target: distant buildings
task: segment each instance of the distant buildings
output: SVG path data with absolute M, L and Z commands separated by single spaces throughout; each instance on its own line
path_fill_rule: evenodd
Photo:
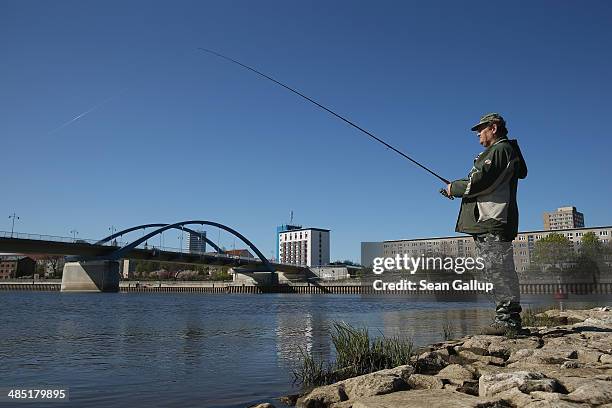
M 349 265 L 328 265 L 326 266 L 313 267 L 309 269 L 316 275 L 323 280 L 329 281 L 338 280 L 348 279 L 355 276 L 357 272 L 361 269 L 361 267 Z
M 277 237 L 278 247 L 278 258 L 280 263 L 290 264 L 304 266 L 319 266 L 329 264 L 330 260 L 330 230 L 317 228 L 288 228 L 286 229 L 278 230 Z M 285 227 L 297 227 L 295 226 L 282 226 Z
M 188 249 L 189 253 L 206 253 L 206 231 L 195 231 L 197 233 L 189 232 L 188 239 Z
M 0 279 L 11 279 L 23 276 L 34 276 L 36 269 L 36 261 L 30 257 L 22 256 L 0 256 Z
M 226 250 L 224 251 L 226 255 L 233 256 L 237 256 L 243 258 L 251 258 L 255 259 L 252 253 L 246 249 L 234 249 L 232 250 Z
M 582 228 L 585 226 L 583 213 L 577 211 L 576 207 L 570 206 L 572 207 L 560 207 L 554 212 L 543 212 L 544 230 L 556 230 L 576 228 Z
M 475 247 L 473 239 L 469 236 L 454 236 L 450 237 L 392 240 L 379 242 L 361 242 L 361 264 L 366 267 L 372 267 L 374 257 L 394 257 L 398 254 L 400 255 L 407 254 L 412 257 L 417 257 L 425 255 L 441 255 L 455 257 L 475 257 Z M 600 227 L 577 228 L 520 232 L 513 242 L 514 258 L 515 267 L 517 271 L 526 271 L 532 259 L 535 246 L 535 242 L 554 232 L 565 236 L 572 243 L 574 250 L 579 250 L 581 237 L 588 232 L 593 232 L 598 239 L 605 245 L 612 243 L 612 226 L 602 226 Z

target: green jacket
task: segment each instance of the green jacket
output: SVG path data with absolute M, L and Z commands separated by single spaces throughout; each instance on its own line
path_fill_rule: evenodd
M 451 182 L 451 194 L 455 197 L 463 197 L 455 231 L 464 233 L 475 234 L 493 233 L 500 235 L 505 239 L 510 241 L 516 237 L 518 230 L 519 217 L 516 196 L 518 179 L 524 179 L 527 175 L 527 167 L 516 140 L 509 140 L 503 137 L 477 156 L 467 178 Z

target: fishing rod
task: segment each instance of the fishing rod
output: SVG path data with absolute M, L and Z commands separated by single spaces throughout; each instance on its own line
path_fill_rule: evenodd
M 257 74 L 277 84 L 312 103 L 355 128 L 368 136 L 378 142 L 425 170 L 446 184 L 450 184 L 450 181 L 442 177 L 436 173 L 407 155 L 370 132 L 364 129 L 348 119 L 342 116 L 302 93 L 275 79 L 255 69 L 236 60 L 212 50 L 200 47 L 196 48 L 204 52 L 209 53 L 236 64 Z M 440 189 L 441 194 L 450 199 L 455 199 L 451 196 L 449 196 L 445 189 Z

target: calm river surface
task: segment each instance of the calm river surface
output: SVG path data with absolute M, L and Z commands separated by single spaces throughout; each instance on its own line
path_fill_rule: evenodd
M 0 292 L 0 388 L 69 388 L 70 401 L 51 405 L 58 406 L 117 407 L 121 406 L 180 407 L 244 407 L 257 402 L 271 402 L 280 407 L 276 397 L 298 391 L 292 384 L 291 370 L 298 360 L 299 347 L 327 358 L 333 358 L 333 348 L 330 343 L 329 331 L 332 321 L 344 321 L 357 326 L 367 326 L 372 334 L 399 335 L 413 338 L 415 344 L 420 345 L 442 340 L 442 328 L 448 321 L 454 326 L 456 335 L 470 334 L 489 323 L 492 314 L 489 302 L 440 302 L 392 297 L 367 297 L 356 295 L 297 295 L 287 294 L 229 295 L 161 293 L 72 294 L 53 292 Z M 524 297 L 524 303 L 555 304 L 550 295 Z M 599 302 L 596 298 L 579 297 L 580 301 Z M 45 406 L 49 404 L 39 402 L 17 406 Z M 566 304 L 571 307 L 577 305 L 571 299 Z

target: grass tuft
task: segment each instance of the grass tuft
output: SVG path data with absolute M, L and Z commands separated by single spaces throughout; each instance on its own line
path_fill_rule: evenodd
M 550 327 L 556 326 L 560 323 L 558 320 L 551 317 L 545 315 L 544 312 L 551 308 L 531 308 L 524 311 L 521 316 L 522 322 L 522 327 L 543 327 L 541 326 Z
M 411 340 L 403 340 L 398 337 L 379 337 L 371 339 L 368 330 L 364 328 L 356 328 L 342 322 L 333 322 L 332 327 L 332 342 L 336 351 L 336 361 L 326 364 L 322 361 L 317 361 L 301 349 L 301 364 L 293 371 L 294 381 L 305 387 L 310 387 L 328 384 L 361 375 L 406 364 L 408 364 L 413 353 L 413 344 Z
M 455 333 L 455 329 L 453 325 L 448 321 L 446 321 L 443 325 L 441 329 L 441 333 L 444 341 L 448 341 L 453 339 Z

